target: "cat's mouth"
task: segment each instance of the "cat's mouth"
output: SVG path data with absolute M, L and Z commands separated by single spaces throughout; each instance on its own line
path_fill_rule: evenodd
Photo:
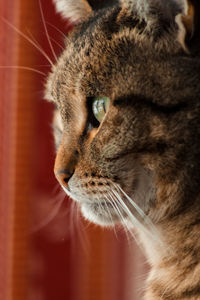
M 81 179 L 74 176 L 69 180 L 69 189 L 63 186 L 62 187 L 69 197 L 79 203 L 82 212 L 85 218 L 94 223 L 105 226 L 112 226 L 119 222 L 124 223 L 124 219 L 129 219 L 135 222 L 136 218 L 141 221 L 146 218 L 145 212 L 147 211 L 149 203 L 155 199 L 155 188 L 152 174 L 147 170 L 141 169 L 133 188 L 127 194 L 123 188 L 119 184 L 109 181 L 109 185 L 104 184 L 97 188 L 98 183 L 97 181 L 96 186 L 86 189 L 84 183 L 79 180 Z
M 88 220 L 94 223 L 98 224 L 102 226 L 113 226 L 117 223 L 122 222 L 127 216 L 123 209 L 119 206 L 115 200 L 110 198 L 106 195 L 100 199 L 98 200 L 90 200 L 82 198 L 83 199 L 77 199 L 77 195 L 76 195 L 69 190 L 71 189 L 66 189 L 63 185 L 62 187 L 67 195 L 73 200 L 78 202 L 80 206 L 83 216 Z

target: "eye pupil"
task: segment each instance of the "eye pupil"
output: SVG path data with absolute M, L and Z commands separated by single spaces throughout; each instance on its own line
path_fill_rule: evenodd
M 110 98 L 106 97 L 95 97 L 93 101 L 93 103 L 92 107 L 95 118 L 100 122 L 102 121 L 108 109 L 110 101 Z
M 102 103 L 102 104 L 104 112 L 106 113 L 106 109 L 105 102 Z

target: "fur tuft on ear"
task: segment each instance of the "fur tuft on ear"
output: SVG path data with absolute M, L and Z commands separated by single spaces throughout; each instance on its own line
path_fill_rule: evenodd
M 188 36 L 192 37 L 194 33 L 195 29 L 195 8 L 193 4 L 193 3 L 188 0 L 187 0 L 186 9 L 184 15 L 182 17 L 182 21 L 185 28 L 187 32 Z
M 61 13 L 61 14 L 64 18 L 68 19 L 73 23 L 79 23 L 84 20 L 88 18 L 92 11 L 92 9 L 86 0 L 53 0 L 55 4 L 57 12 Z
M 128 10 L 133 12 L 137 12 L 138 15 L 142 17 L 148 21 L 149 16 L 150 17 L 154 16 L 156 11 L 158 16 L 164 19 L 170 19 L 174 18 L 177 14 L 181 13 L 185 14 L 187 12 L 188 6 L 187 1 L 190 1 L 188 0 L 120 0 L 122 7 Z
M 177 38 L 179 42 L 186 51 L 188 51 L 186 46 L 185 41 L 191 39 L 193 36 L 196 28 L 195 19 L 195 10 L 198 10 L 195 4 L 197 0 L 120 0 L 123 8 L 130 13 L 136 14 L 140 17 L 144 19 L 151 26 L 154 24 L 162 24 L 163 20 L 165 23 L 172 24 L 176 23 L 178 27 Z
M 186 40 L 190 40 L 193 36 L 195 31 L 195 8 L 191 0 L 182 0 L 182 1 L 184 4 L 184 8 L 182 12 L 181 13 L 177 15 L 175 19 L 179 29 L 178 36 L 177 38 L 179 42 L 182 46 L 185 51 L 188 52 L 188 49 L 186 45 Z

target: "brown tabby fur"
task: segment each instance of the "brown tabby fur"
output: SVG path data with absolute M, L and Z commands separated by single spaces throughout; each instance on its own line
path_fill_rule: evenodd
M 117 183 L 135 202 L 143 211 L 155 230 L 155 239 L 151 238 L 142 228 L 152 229 L 130 204 L 125 197 L 121 196 L 131 212 L 144 227 L 135 228 L 138 233 L 149 261 L 152 267 L 149 277 L 144 299 L 151 300 L 165 299 L 172 300 L 200 300 L 200 53 L 200 42 L 198 21 L 199 5 L 198 1 L 191 1 L 187 6 L 184 1 L 148 0 L 125 0 L 109 7 L 95 11 L 91 9 L 90 17 L 85 21 L 76 25 L 73 31 L 67 39 L 67 46 L 48 78 L 46 97 L 56 103 L 57 109 L 54 120 L 58 150 L 55 165 L 55 174 L 67 193 L 79 202 L 86 217 L 102 225 L 109 225 L 109 213 L 115 223 L 120 221 L 119 214 L 107 204 L 107 209 L 102 203 L 112 190 L 113 183 Z M 100 125 L 92 128 L 88 126 L 93 118 L 90 103 L 93 96 L 108 96 L 112 99 L 108 112 Z M 120 208 L 124 220 L 130 219 L 128 214 Z M 77 11 L 81 0 L 77 0 L 75 6 Z M 142 193 L 143 197 L 137 196 Z

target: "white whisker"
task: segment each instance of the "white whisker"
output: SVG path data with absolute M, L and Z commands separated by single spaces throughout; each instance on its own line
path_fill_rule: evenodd
M 51 65 L 52 66 L 53 66 L 53 62 L 52 61 L 40 46 L 36 45 L 38 44 L 32 40 L 26 35 L 18 29 L 4 18 L 2 16 L 3 21 L 14 30 L 21 36 L 36 48 L 47 60 Z
M 125 221 L 125 219 L 122 214 L 120 211 L 120 213 L 121 219 L 123 224 L 127 230 L 137 243 L 139 244 L 139 242 L 136 236 L 133 231 L 133 230 L 130 229 L 128 225 Z M 113 203 L 117 204 L 115 205 L 119 204 L 123 211 L 127 214 L 126 207 L 123 206 L 119 200 L 118 202 L 118 199 L 117 194 L 116 196 L 113 192 L 113 190 L 111 196 L 115 198 L 114 199 L 115 201 Z M 118 207 L 119 211 L 121 210 Z M 135 218 L 134 216 L 131 217 Z M 127 239 L 129 240 L 128 237 Z
M 41 3 L 41 0 L 38 0 L 39 2 L 40 11 L 43 25 L 44 27 L 45 32 L 50 48 L 55 59 L 55 61 L 57 61 L 57 57 L 51 42 L 48 32 L 47 27 L 45 21 L 44 15 Z
M 69 212 L 70 212 L 69 217 L 69 222 L 70 232 L 71 236 L 74 236 L 75 232 L 76 224 L 75 225 L 74 215 L 77 208 L 76 206 L 76 202 L 74 200 L 73 202 L 72 200 L 71 205 Z
M 89 242 L 88 236 L 87 235 L 87 231 L 84 229 L 86 229 L 83 223 L 83 221 L 79 210 L 77 206 L 77 218 L 79 222 L 78 231 L 77 229 L 78 233 L 79 239 L 81 243 L 83 250 L 85 254 L 88 254 L 88 250 L 90 245 Z
M 51 27 L 53 28 L 63 36 L 65 40 L 67 38 L 65 34 L 59 29 L 54 25 L 48 22 L 45 23 L 47 24 Z
M 61 189 L 61 186 L 57 183 L 53 189 L 52 192 L 52 193 L 55 197 L 58 193 L 58 192 L 62 191 L 64 193 Z
M 64 47 L 53 38 L 51 36 L 50 39 L 51 40 L 63 51 L 64 51 Z
M 88 252 L 89 244 L 88 237 L 87 237 L 85 229 L 83 225 L 80 213 L 79 208 L 76 202 L 74 201 L 72 201 L 72 207 L 70 215 L 70 221 L 71 229 L 72 242 L 75 249 L 75 240 L 76 242 L 75 236 L 77 236 L 79 242 L 85 253 L 86 255 Z
M 117 199 L 120 203 L 133 225 L 134 225 L 144 233 L 152 240 L 156 243 L 163 247 L 164 243 L 163 239 L 162 239 L 160 234 L 157 229 L 148 217 L 142 211 L 142 216 L 144 216 L 144 218 L 142 220 L 146 223 L 145 225 L 136 218 L 130 210 L 128 206 L 126 204 L 122 199 L 119 193 L 115 190 L 112 190 Z M 122 191 L 124 195 L 131 205 L 135 204 L 131 198 L 118 186 L 118 191 Z M 136 207 L 139 207 L 136 205 L 132 206 L 137 210 Z M 141 212 L 141 209 L 139 209 L 139 212 Z M 115 183 L 114 186 L 116 186 Z M 171 249 L 166 249 L 169 250 Z
M 120 208 L 118 206 L 116 201 L 115 200 L 114 195 L 113 195 L 110 193 L 108 193 L 111 199 L 110 201 L 108 198 L 109 203 L 111 204 L 118 215 L 121 221 L 124 226 L 124 228 L 126 235 L 128 243 L 130 244 L 130 238 L 128 234 L 131 234 L 135 240 L 135 237 L 133 233 L 131 232 L 127 226 L 127 225 L 124 220 L 124 218 L 121 211 L 120 212 Z
M 127 195 L 119 185 L 114 184 L 114 185 L 118 191 L 120 190 L 129 201 L 139 214 L 142 218 L 142 219 L 146 219 L 147 216 L 146 215 L 140 207 Z
M 104 199 L 104 203 L 106 207 L 107 213 L 109 214 L 110 220 L 113 226 L 114 226 L 114 224 L 113 218 L 111 214 L 108 206 L 106 201 Z M 100 203 L 101 203 L 101 202 L 100 201 Z M 116 227 L 114 227 L 114 228 L 115 228 Z
M 126 213 L 132 222 L 132 224 L 138 226 L 136 227 L 143 229 L 141 230 L 152 237 L 152 238 L 156 238 L 154 234 L 148 229 L 139 221 L 138 220 L 132 213 L 128 207 L 125 203 L 121 198 L 119 194 L 116 191 L 112 191 L 116 197 L 116 198 L 120 203 L 124 209 Z
M 151 228 L 148 229 L 151 229 L 152 233 L 156 234 L 158 237 L 158 232 L 153 224 L 149 218 L 137 204 L 127 195 L 119 185 L 114 184 L 115 188 L 122 193 L 123 193 L 123 194 L 129 202 L 135 209 L 142 218 L 146 224 L 147 225 Z
M 33 227 L 31 230 L 31 234 L 38 232 L 40 230 L 46 226 L 55 218 L 59 211 L 62 205 L 64 200 L 65 200 L 65 195 L 64 197 L 61 201 L 60 197 L 60 193 L 57 198 L 58 198 L 58 202 L 57 200 L 54 201 L 56 204 L 55 208 L 50 212 L 52 213 L 48 213 L 48 215 L 38 224 L 34 226 Z
M 37 44 L 38 48 L 39 46 L 44 52 L 44 50 L 36 39 L 33 35 L 29 29 L 26 29 L 27 34 L 28 33 L 27 37 L 29 34 L 29 38 L 36 44 Z
M 27 31 L 33 42 L 35 42 L 35 44 L 37 44 L 39 48 L 43 50 L 44 52 L 44 50 L 39 43 L 35 38 L 31 32 L 29 31 L 31 30 L 27 30 Z M 53 42 L 59 46 L 63 51 L 64 49 L 56 40 L 49 36 L 50 39 L 54 41 Z M 48 66 L 50 65 L 46 65 L 44 66 Z M 57 61 L 57 58 L 56 59 Z
M 46 76 L 46 74 L 36 69 L 30 67 L 22 66 L 16 66 L 12 65 L 14 66 L 0 66 L 0 69 L 18 69 L 31 71 L 41 75 Z
M 110 219 L 114 229 L 114 231 L 116 238 L 118 238 L 116 230 L 114 221 L 109 209 L 109 208 L 106 201 L 104 201 L 104 202 L 106 206 L 107 211 L 110 217 Z M 108 198 L 108 197 L 105 196 L 105 197 L 112 206 L 111 200 L 110 202 Z

